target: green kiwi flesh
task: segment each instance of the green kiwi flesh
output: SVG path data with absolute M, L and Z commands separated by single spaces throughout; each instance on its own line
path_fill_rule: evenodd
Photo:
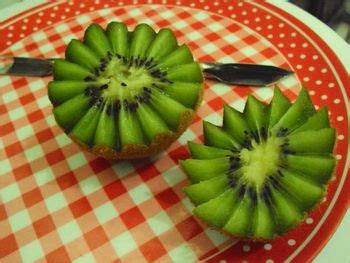
M 203 122 L 204 138 L 205 144 L 200 144 L 189 142 L 188 146 L 192 156 L 188 159 L 179 162 L 192 184 L 184 188 L 185 193 L 195 206 L 194 214 L 208 224 L 237 237 L 258 240 L 272 239 L 296 227 L 319 202 L 326 193 L 327 185 L 332 175 L 335 165 L 335 159 L 333 155 L 335 140 L 335 129 L 330 127 L 328 112 L 325 106 L 317 113 L 304 86 L 300 92 L 296 101 L 292 104 L 276 85 L 271 103 L 267 105 L 250 95 L 242 113 L 227 105 L 224 106 L 223 126 L 219 127 L 207 122 Z
M 110 22 L 104 30 L 99 24 L 91 24 L 85 31 L 83 41 L 72 39 L 65 50 L 65 59 L 58 59 L 54 62 L 53 71 L 54 80 L 49 83 L 48 88 L 49 98 L 54 107 L 53 112 L 59 126 L 77 143 L 94 152 L 94 149 L 103 149 L 99 154 L 106 158 L 125 159 L 144 157 L 163 150 L 183 132 L 189 124 L 200 102 L 203 88 L 203 80 L 202 71 L 198 63 L 194 61 L 190 49 L 185 45 L 178 45 L 175 35 L 171 29 L 163 28 L 156 32 L 148 24 L 138 24 L 133 31 L 129 31 L 125 24 L 120 22 Z

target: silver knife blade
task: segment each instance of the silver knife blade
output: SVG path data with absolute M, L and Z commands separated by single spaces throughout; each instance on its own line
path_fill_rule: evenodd
M 278 67 L 267 65 L 250 64 L 242 63 L 229 63 L 207 62 L 202 62 L 201 64 L 204 72 L 205 78 L 210 79 L 214 79 L 221 82 L 232 85 L 255 86 L 267 86 L 272 85 L 276 83 L 282 79 L 294 73 L 295 72 Z
M 204 62 L 200 62 L 204 72 L 205 78 L 210 79 L 215 79 L 218 81 L 232 85 L 264 86 L 272 85 L 279 81 L 283 78 L 293 73 L 294 72 L 273 66 L 252 64 L 234 63 Z M 47 76 L 52 74 L 53 63 L 54 59 L 33 58 L 13 57 L 0 57 L 0 75 L 36 76 Z

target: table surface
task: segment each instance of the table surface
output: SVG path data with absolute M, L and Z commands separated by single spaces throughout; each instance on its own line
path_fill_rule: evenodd
M 341 38 L 330 28 L 319 20 L 301 9 L 285 1 L 277 0 L 272 0 L 271 3 L 287 11 L 292 15 L 301 20 L 316 32 L 321 32 L 320 37 L 325 40 L 337 55 L 345 67 L 350 77 L 350 45 L 348 44 Z M 350 226 L 350 210 L 349 208 L 341 223 L 332 237 L 323 249 L 313 261 L 317 263 L 336 262 L 350 262 L 347 251 L 349 248 L 350 240 L 350 236 L 348 233 Z M 42 3 L 47 2 L 42 0 L 38 0 L 31 2 L 27 2 L 23 3 L 18 0 L 4 0 L 0 2 L 0 14 L 1 20 L 5 20 L 15 15 Z

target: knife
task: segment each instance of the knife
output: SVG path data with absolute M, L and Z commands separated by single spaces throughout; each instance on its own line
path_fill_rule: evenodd
M 242 63 L 230 63 L 208 62 L 200 62 L 205 78 L 210 79 L 214 79 L 220 82 L 232 85 L 257 86 L 266 86 L 274 84 L 284 78 L 294 73 L 293 71 L 288 70 L 274 66 Z M 18 57 L 8 57 L 0 56 L 0 75 L 6 75 L 29 76 L 36 77 L 47 76 L 52 74 L 53 63 L 55 59 L 32 58 Z

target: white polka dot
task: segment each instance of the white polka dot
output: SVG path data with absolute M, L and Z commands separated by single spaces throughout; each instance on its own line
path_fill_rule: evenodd
M 273 263 L 275 262 L 271 259 L 268 259 L 264 262 L 269 263 Z
M 305 47 L 303 48 L 308 47 L 308 43 L 304 42 L 302 45 L 302 47 Z
M 9 30 L 13 30 L 14 29 L 14 25 L 13 27 L 12 25 L 8 27 Z
M 310 90 L 309 93 L 309 95 L 313 96 L 314 94 L 315 96 L 315 91 L 314 90 Z
M 322 81 L 321 80 L 317 80 L 315 83 L 317 84 L 315 85 L 321 85 L 322 83 Z
M 213 3 L 215 5 L 213 6 L 218 6 L 219 4 L 217 1 Z
M 321 98 L 323 100 L 325 100 L 329 97 L 326 95 L 322 95 Z
M 270 34 L 266 36 L 268 37 L 266 38 L 272 39 L 274 37 L 272 36 L 274 35 Z
M 328 69 L 325 68 L 321 69 L 321 71 L 322 73 L 326 73 L 328 71 L 326 70 Z
M 51 13 L 50 15 L 51 17 L 55 17 L 57 15 L 55 13 Z
M 177 1 L 176 3 L 177 5 L 181 5 L 181 1 Z
M 307 82 L 311 79 L 309 77 L 305 77 L 302 79 L 306 82 Z
M 307 224 L 312 224 L 313 223 L 313 219 L 311 218 L 307 218 L 306 221 Z
M 266 15 L 266 17 L 264 17 L 268 20 L 271 19 L 271 15 Z
M 344 117 L 343 116 L 339 116 L 335 119 L 337 119 L 337 121 L 343 121 L 344 119 Z
M 109 6 L 109 4 L 104 4 L 103 6 L 104 8 L 108 8 Z M 137 4 L 137 1 L 134 1 L 134 5 L 135 4 Z M 162 1 L 165 1 L 164 5 L 166 2 L 165 0 Z M 136 3 L 135 3 L 135 2 L 136 2 Z
M 62 14 L 61 19 L 66 19 L 66 17 L 67 16 L 63 15 Z
M 248 21 L 247 19 L 242 22 L 245 24 L 249 24 L 249 19 Z
M 227 263 L 227 261 L 225 260 L 220 260 L 219 263 Z
M 83 4 L 82 2 L 79 6 L 81 7 L 79 8 L 84 8 L 85 6 L 84 2 Z
M 46 21 L 47 25 L 51 25 L 52 23 L 52 21 L 47 21 L 47 23 Z
M 308 71 L 314 71 L 316 69 L 312 66 L 311 65 L 308 69 L 310 70 Z
M 247 15 L 247 13 L 248 12 L 244 11 L 240 14 L 245 15 Z
M 21 38 L 25 37 L 25 34 L 22 33 L 19 35 Z
M 52 9 L 56 11 L 60 8 L 57 6 L 56 6 Z
M 296 37 L 297 33 L 296 32 L 292 32 L 291 35 L 291 37 Z
M 340 140 L 343 140 L 345 138 L 344 135 L 341 134 L 336 137 Z
M 302 67 L 302 65 L 301 64 L 297 64 L 296 67 L 297 69 L 301 69 Z
M 272 26 L 271 24 L 267 26 L 268 29 L 272 29 L 273 28 L 273 24 Z
M 306 55 L 305 54 L 301 54 L 300 57 L 301 59 L 305 59 L 306 57 Z
M 99 4 L 101 2 L 99 0 L 95 0 L 95 4 Z
M 204 0 L 200 0 L 201 3 L 204 3 L 206 1 Z
M 332 88 L 336 85 L 334 83 L 330 83 L 329 82 L 328 87 Z
M 257 22 L 259 22 L 261 20 L 260 17 L 256 17 L 254 20 Z
M 11 41 L 7 41 L 6 44 L 7 46 L 8 44 L 8 46 L 12 44 L 12 42 Z
M 264 249 L 267 250 L 271 250 L 272 249 L 272 245 L 268 243 L 264 245 Z
M 77 9 L 75 12 L 75 15 L 79 15 L 80 13 L 79 9 L 78 11 Z
M 239 2 L 238 5 L 240 7 L 244 6 L 243 5 L 243 2 Z
M 297 242 L 293 239 L 289 239 L 288 242 L 289 247 L 290 246 L 294 246 L 296 243 Z
M 319 108 L 319 106 L 318 105 L 314 105 L 316 110 L 320 109 Z
M 24 25 L 22 26 L 21 27 L 22 30 L 26 30 L 27 28 L 28 27 Z
M 283 33 L 279 34 L 279 36 L 280 38 L 284 38 L 286 36 L 284 35 L 286 34 Z
M 343 159 L 342 158 L 342 155 L 338 154 L 337 156 L 336 154 L 336 159 L 339 160 Z
M 288 56 L 290 58 L 294 57 L 294 54 L 292 53 L 288 53 L 287 57 Z
M 6 35 L 10 38 L 13 37 L 13 33 L 9 33 Z
M 41 19 L 36 19 L 36 21 L 34 21 L 38 24 L 41 23 Z
M 28 20 L 30 19 L 27 18 L 23 19 L 23 21 L 24 23 L 28 23 L 30 21 Z
M 331 182 L 332 180 L 332 182 L 336 180 L 336 177 L 334 176 L 332 176 L 330 180 Z M 322 202 L 324 202 L 323 200 Z
M 210 7 L 206 5 L 205 7 L 204 5 L 204 9 L 208 10 L 209 8 Z
M 195 3 L 192 2 L 190 5 L 191 7 L 195 7 Z
M 220 9 L 219 8 L 218 13 L 222 14 L 224 12 L 222 11 L 224 10 Z
M 43 16 L 45 14 L 43 12 L 39 12 L 38 14 L 39 16 Z
M 233 10 L 233 6 L 228 6 L 228 8 L 227 6 L 228 10 Z
M 257 11 L 257 8 L 253 8 L 252 11 L 254 13 L 258 12 Z
M 70 8 L 65 8 L 65 12 L 70 12 Z
M 38 30 L 38 27 L 34 26 L 36 27 L 33 27 L 33 30 L 36 31 Z
M 74 4 L 74 2 L 69 2 L 68 4 L 71 6 L 75 5 Z
M 262 29 L 259 25 L 257 28 L 256 26 L 256 30 L 259 31 Z
M 244 252 L 249 252 L 251 248 L 250 247 L 250 246 L 246 244 L 245 246 L 244 244 L 242 248 Z
M 327 197 L 323 197 L 322 199 L 322 203 L 326 202 L 327 201 Z M 334 176 L 333 178 L 335 178 Z
M 94 11 L 96 9 L 94 7 L 90 7 L 89 10 L 90 11 Z M 117 3 L 120 4 L 122 2 Z
M 146 1 L 150 4 L 152 4 L 152 0 L 150 0 Z
M 281 48 L 285 45 L 283 43 L 279 43 L 278 46 L 279 47 Z
M 291 48 L 295 48 L 296 46 L 296 44 L 295 43 L 291 43 L 290 46 Z
M 313 55 L 312 58 L 313 59 L 315 60 L 319 58 L 318 55 Z

